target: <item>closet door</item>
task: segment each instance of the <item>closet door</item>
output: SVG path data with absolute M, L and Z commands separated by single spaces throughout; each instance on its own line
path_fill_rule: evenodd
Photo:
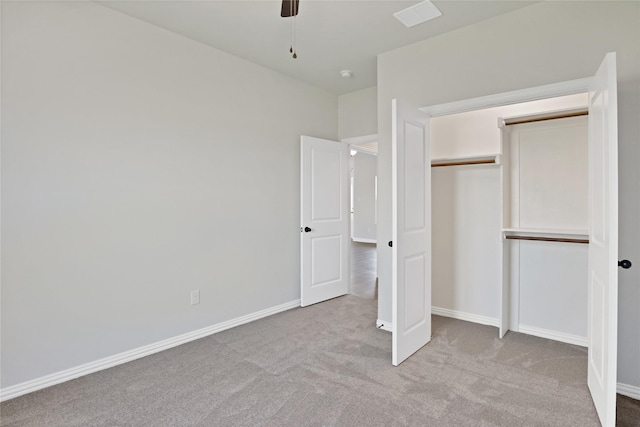
M 588 319 L 589 339 L 588 362 L 588 385 L 597 411 L 603 426 L 614 426 L 616 418 L 617 334 L 618 279 L 617 274 L 618 225 L 617 150 L 618 139 L 617 132 L 617 105 L 616 60 L 615 53 L 608 53 L 589 86 L 589 190 L 590 236 L 588 269 L 589 291 L 589 314 Z
M 394 99 L 392 103 L 392 237 L 392 335 L 392 364 L 397 366 L 431 340 L 431 176 L 428 122 L 419 110 L 401 103 Z

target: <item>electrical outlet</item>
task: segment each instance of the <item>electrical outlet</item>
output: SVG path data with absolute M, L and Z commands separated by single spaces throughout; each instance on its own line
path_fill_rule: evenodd
M 191 305 L 194 305 L 199 304 L 200 300 L 200 291 L 198 290 L 192 290 L 191 293 Z

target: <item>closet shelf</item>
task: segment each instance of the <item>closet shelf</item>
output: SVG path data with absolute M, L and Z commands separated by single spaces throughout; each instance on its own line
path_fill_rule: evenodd
M 511 117 L 509 118 L 499 119 L 499 127 L 543 121 L 589 115 L 588 107 L 578 108 L 559 110 L 536 114 Z
M 504 228 L 502 231 L 505 239 L 524 240 L 549 241 L 554 242 L 579 243 L 589 244 L 589 234 L 587 230 L 573 230 L 551 229 L 510 228 Z
M 457 166 L 466 165 L 492 164 L 499 165 L 500 163 L 500 154 L 492 154 L 494 155 L 474 156 L 467 156 L 461 157 L 447 158 L 431 159 L 431 167 Z

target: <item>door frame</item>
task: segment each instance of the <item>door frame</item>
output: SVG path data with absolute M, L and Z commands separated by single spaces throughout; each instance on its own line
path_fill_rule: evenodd
M 419 108 L 426 114 L 428 122 L 433 117 L 437 117 L 472 111 L 521 103 L 583 93 L 589 93 L 589 88 L 592 77 L 578 79 L 513 91 L 474 98 L 446 103 L 433 105 Z
M 591 77 L 583 78 L 507 92 L 472 98 L 451 102 L 426 106 L 417 108 L 425 114 L 425 120 L 430 122 L 431 118 L 509 105 L 541 100 L 551 98 L 579 94 L 588 92 L 589 84 L 592 79 Z M 391 332 L 392 328 L 390 321 L 385 321 L 378 319 L 376 323 L 378 328 Z M 428 164 L 424 167 L 430 167 Z M 390 300 L 387 304 L 391 304 Z
M 360 136 L 340 139 L 340 142 L 348 145 L 350 150 L 355 150 L 364 153 L 373 155 L 377 157 L 379 152 L 356 146 L 358 145 L 373 142 L 378 142 L 379 140 L 378 134 L 371 134 Z M 349 238 L 348 242 L 349 248 L 349 253 L 351 254 L 353 242 L 353 216 L 349 208 Z M 352 200 L 353 195 L 351 182 L 353 177 L 350 175 L 348 184 L 349 200 Z M 349 270 L 350 277 L 349 282 L 349 294 L 352 294 L 351 269 L 351 259 L 350 257 Z M 353 166 L 353 161 L 352 156 L 349 156 L 350 170 Z M 377 238 L 375 243 L 377 246 Z M 377 270 L 377 264 L 376 266 L 376 272 Z
M 352 227 L 352 222 L 349 204 L 348 203 L 345 209 L 349 224 L 347 238 L 347 245 L 348 259 L 346 267 L 346 274 L 348 277 L 347 295 L 352 293 L 351 273 Z M 341 144 L 345 144 L 349 149 L 353 149 L 352 145 L 378 141 L 378 134 L 371 134 L 362 136 L 337 140 L 325 140 Z M 347 194 L 348 200 L 351 200 L 351 179 L 350 173 L 343 189 Z M 360 148 L 359 151 L 366 152 L 370 154 L 378 154 L 365 149 Z M 301 138 L 320 139 L 306 135 L 301 135 Z M 302 231 L 303 215 L 302 210 L 300 216 L 301 229 Z M 351 160 L 351 156 L 349 156 L 349 169 L 352 165 Z M 301 182 L 303 182 L 302 171 L 302 166 L 301 169 Z M 302 242 L 301 244 L 301 258 L 302 256 Z M 301 162 L 302 160 L 302 147 L 301 149 Z M 304 281 L 301 277 L 301 283 Z
M 545 99 L 588 92 L 588 88 L 592 77 L 584 78 L 508 92 L 452 102 L 418 108 L 422 111 L 427 114 L 428 118 L 443 116 L 472 111 L 496 107 L 500 107 L 513 104 L 517 104 Z
M 379 151 L 359 146 L 362 144 L 374 142 L 379 142 L 378 134 L 372 134 L 356 137 L 344 138 L 339 141 L 348 145 L 350 150 L 375 156 L 377 158 Z M 349 233 L 350 239 L 349 243 L 351 251 L 351 245 L 354 241 L 353 230 L 353 212 L 350 211 Z M 353 186 L 351 185 L 353 182 L 353 175 L 350 175 L 349 196 L 351 202 L 353 199 Z M 353 161 L 353 156 L 349 156 L 349 165 L 351 172 L 354 166 Z M 363 242 L 366 243 L 377 243 L 377 240 L 370 242 Z

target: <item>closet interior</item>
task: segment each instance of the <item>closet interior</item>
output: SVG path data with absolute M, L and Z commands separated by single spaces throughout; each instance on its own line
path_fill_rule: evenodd
M 432 195 L 432 313 L 499 327 L 501 337 L 509 330 L 584 346 L 587 345 L 588 154 L 586 93 L 439 117 L 431 119 Z

